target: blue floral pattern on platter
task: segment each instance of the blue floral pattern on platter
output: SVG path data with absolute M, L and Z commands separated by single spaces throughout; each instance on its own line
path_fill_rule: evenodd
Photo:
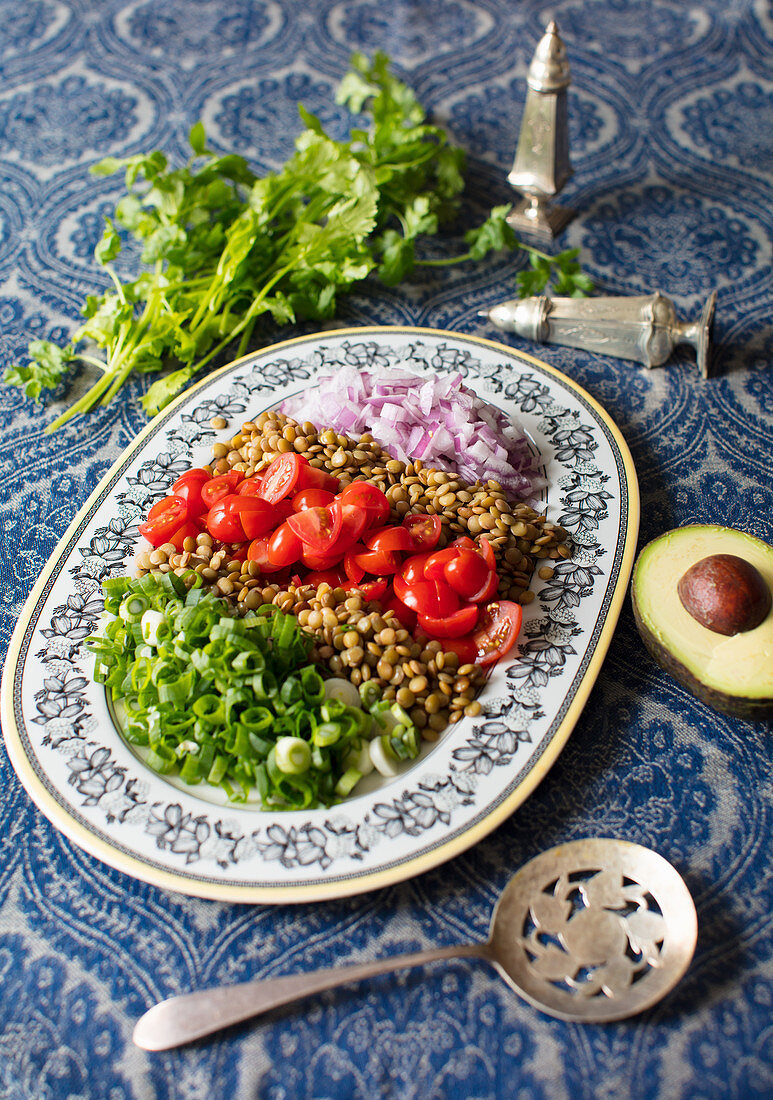
M 317 887 L 326 894 L 349 890 L 357 877 L 404 867 L 463 836 L 519 790 L 558 735 L 568 735 L 562 722 L 600 639 L 614 594 L 627 579 L 623 559 L 630 564 L 637 491 L 624 472 L 624 458 L 604 419 L 567 383 L 511 354 L 462 338 L 363 329 L 356 338 L 336 335 L 307 338 L 240 363 L 191 395 L 150 434 L 136 453 L 133 449 L 56 556 L 54 568 L 25 631 L 15 693 L 22 742 L 30 762 L 63 810 L 97 837 L 136 857 L 140 875 L 156 866 L 179 875 L 181 888 L 195 892 L 197 882 L 216 892 L 218 883 Z M 531 432 L 548 480 L 547 508 L 571 535 L 574 557 L 559 563 L 528 611 L 517 658 L 497 665 L 483 695 L 485 721 L 460 722 L 426 758 L 393 783 L 331 810 L 276 815 L 229 807 L 226 815 L 212 810 L 213 793 L 178 789 L 141 767 L 122 743 L 109 719 L 102 690 L 89 682 L 83 641 L 94 628 L 101 609 L 101 579 L 130 569 L 141 519 L 185 468 L 202 463 L 213 437 L 211 416 L 250 417 L 343 364 L 462 375 L 466 383 L 502 406 Z

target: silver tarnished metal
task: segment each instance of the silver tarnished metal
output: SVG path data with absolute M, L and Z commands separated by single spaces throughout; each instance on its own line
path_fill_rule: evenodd
M 134 1043 L 145 1050 L 165 1050 L 201 1038 L 229 1026 L 347 982 L 355 982 L 396 969 L 407 968 L 445 959 L 474 958 L 491 964 L 514 991 L 543 1012 L 567 1020 L 598 1023 L 623 1019 L 651 1007 L 673 988 L 689 967 L 697 940 L 697 916 L 690 893 L 675 868 L 655 852 L 618 838 L 571 841 L 542 853 L 523 866 L 505 887 L 492 917 L 489 940 L 435 948 L 310 973 L 269 978 L 172 997 L 152 1007 L 138 1020 L 133 1033 Z
M 673 301 L 657 291 L 647 296 L 570 298 L 562 297 L 536 297 L 509 300 L 479 312 L 498 328 L 536 342 L 559 344 L 643 363 L 649 368 L 660 366 L 670 358 L 677 346 L 688 344 L 695 349 L 698 366 L 703 377 L 709 377 L 711 344 L 717 292 L 713 292 L 705 302 L 699 319 L 694 322 L 679 322 Z
M 562 189 L 572 174 L 569 152 L 567 90 L 570 83 L 570 73 L 565 46 L 559 35 L 556 22 L 552 19 L 537 47 L 527 75 L 528 89 L 518 144 L 512 169 L 508 177 L 508 182 L 525 196 L 508 216 L 508 222 L 519 236 L 530 236 L 548 244 L 574 216 L 574 211 L 552 204 L 550 200 Z

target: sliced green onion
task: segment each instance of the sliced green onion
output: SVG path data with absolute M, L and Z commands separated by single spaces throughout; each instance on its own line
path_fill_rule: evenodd
M 275 751 L 275 760 L 277 768 L 282 772 L 289 775 L 299 775 L 308 771 L 311 764 L 311 749 L 309 743 L 300 738 L 294 737 L 282 737 L 276 742 Z

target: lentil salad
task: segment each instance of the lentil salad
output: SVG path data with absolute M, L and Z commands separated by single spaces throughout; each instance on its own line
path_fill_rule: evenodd
M 482 711 L 477 696 L 486 674 L 476 663 L 461 660 L 453 648 L 436 639 L 412 635 L 393 612 L 363 594 L 328 584 L 277 583 L 262 575 L 258 563 L 236 557 L 237 546 L 220 543 L 205 531 L 185 538 L 180 549 L 170 543 L 136 553 L 135 565 L 138 575 L 172 573 L 208 586 L 241 616 L 270 604 L 297 617 L 299 625 L 313 636 L 312 659 L 330 675 L 347 678 L 355 687 L 370 682 L 386 702 L 395 702 L 405 710 L 425 741 L 434 741 L 447 726 Z M 232 470 L 248 478 L 265 471 L 280 454 L 302 454 L 311 467 L 335 476 L 343 487 L 358 479 L 380 488 L 390 503 L 390 520 L 398 524 L 407 514 L 438 516 L 441 526 L 440 547 L 461 536 L 488 543 L 496 561 L 499 599 L 525 604 L 534 599 L 529 584 L 540 560 L 539 577 L 550 579 L 553 562 L 568 557 L 567 533 L 526 502 L 509 500 L 497 480 L 468 484 L 449 471 L 426 467 L 422 462 L 397 460 L 367 433 L 354 440 L 333 430 L 298 421 L 276 410 L 269 410 L 246 422 L 234 436 L 213 446 L 211 462 L 203 469 L 214 477 Z M 219 432 L 228 426 L 223 417 L 214 417 L 210 426 Z

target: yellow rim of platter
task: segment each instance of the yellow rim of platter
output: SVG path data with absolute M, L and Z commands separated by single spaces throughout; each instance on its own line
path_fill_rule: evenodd
M 289 339 L 246 354 L 213 372 L 184 392 L 150 421 L 110 468 L 69 525 L 25 603 L 10 642 L 2 677 L 2 728 L 8 755 L 25 789 L 42 813 L 67 837 L 92 856 L 135 878 L 171 891 L 207 899 L 232 902 L 282 904 L 330 900 L 379 889 L 430 870 L 469 849 L 507 819 L 532 793 L 557 759 L 581 713 L 605 657 L 620 614 L 634 560 L 640 515 L 638 483 L 632 457 L 622 434 L 603 407 L 569 377 L 543 361 L 517 349 L 480 337 L 438 329 L 406 326 L 365 326 L 330 330 Z M 387 868 L 325 883 L 289 886 L 254 886 L 202 881 L 149 865 L 141 859 L 118 850 L 83 826 L 50 794 L 34 770 L 24 750 L 13 707 L 13 692 L 23 636 L 46 583 L 59 561 L 61 549 L 75 532 L 83 517 L 111 480 L 117 467 L 138 450 L 162 418 L 169 417 L 198 390 L 246 361 L 281 349 L 331 337 L 402 334 L 452 338 L 474 343 L 538 367 L 561 381 L 592 408 L 614 439 L 623 463 L 628 501 L 627 523 L 617 582 L 593 653 L 569 707 L 546 748 L 519 785 L 482 819 L 445 843 Z

